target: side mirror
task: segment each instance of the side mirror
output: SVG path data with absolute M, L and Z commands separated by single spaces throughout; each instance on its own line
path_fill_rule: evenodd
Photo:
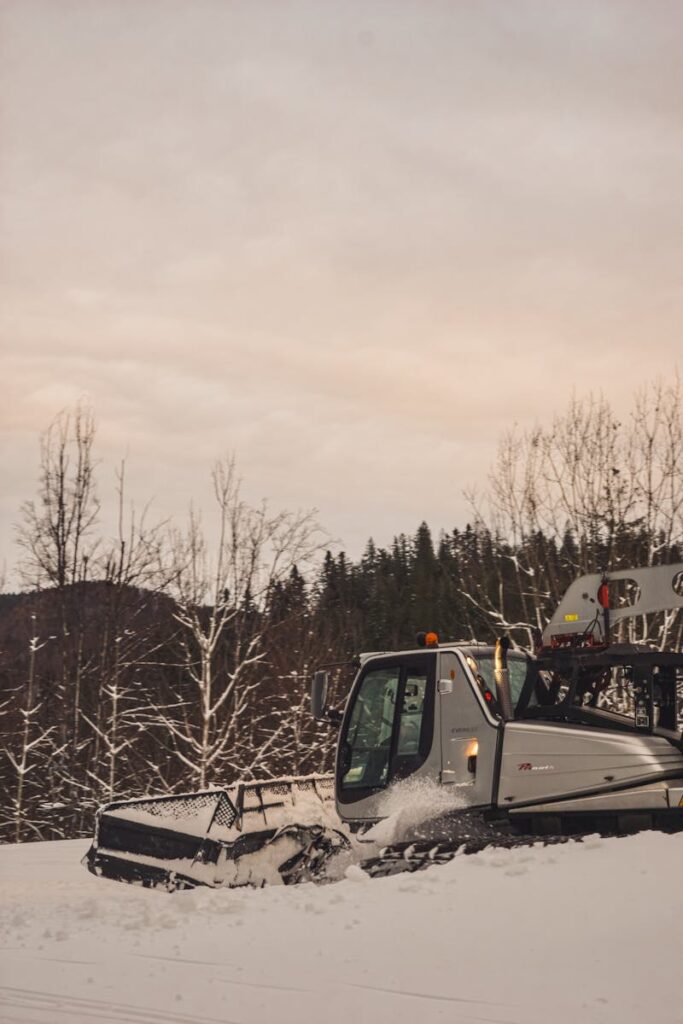
M 326 718 L 327 704 L 327 698 L 329 682 L 329 673 L 323 670 L 315 671 L 311 686 L 311 710 L 315 719 L 320 720 Z

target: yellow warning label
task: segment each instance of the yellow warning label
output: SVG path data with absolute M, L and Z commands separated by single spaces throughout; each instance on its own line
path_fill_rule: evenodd
M 565 622 L 573 622 L 578 621 L 579 616 L 577 615 L 579 614 L 565 614 L 564 619 Z
M 678 805 L 679 807 L 683 807 L 683 797 L 681 797 L 681 798 Z

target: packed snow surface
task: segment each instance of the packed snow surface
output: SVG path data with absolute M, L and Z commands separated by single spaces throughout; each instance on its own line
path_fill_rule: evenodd
M 354 865 L 344 880 L 330 885 L 168 893 L 145 890 L 93 877 L 79 863 L 88 843 L 73 841 L 0 847 L 0 1022 L 42 1024 L 121 1021 L 137 1024 L 289 1024 L 481 1022 L 496 1024 L 574 1024 L 578 1022 L 672 1024 L 683 1021 L 683 990 L 680 959 L 683 934 L 683 837 L 646 833 L 626 839 L 597 839 L 557 846 L 486 851 L 419 873 L 371 881 Z

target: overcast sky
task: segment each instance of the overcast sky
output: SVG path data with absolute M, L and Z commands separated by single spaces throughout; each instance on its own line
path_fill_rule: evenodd
M 210 462 L 228 450 L 236 451 L 249 495 L 287 507 L 319 507 L 321 522 L 356 555 L 370 534 L 381 544 L 426 518 L 435 529 L 465 524 L 464 486 L 484 480 L 499 434 L 512 423 L 548 422 L 575 391 L 602 390 L 625 415 L 635 387 L 683 363 L 683 1 L 668 2 L 352 0 L 0 0 L 0 227 L 2 347 L 2 558 L 15 561 L 11 535 L 20 502 L 36 492 L 39 433 L 59 410 L 84 396 L 93 404 L 99 424 L 100 492 L 105 505 L 112 500 L 114 463 L 127 454 L 132 496 L 140 503 L 152 498 L 159 515 L 181 515 L 192 497 L 204 502 Z

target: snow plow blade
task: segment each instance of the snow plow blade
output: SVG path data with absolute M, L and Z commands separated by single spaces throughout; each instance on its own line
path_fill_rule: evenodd
M 240 784 L 228 789 L 115 802 L 103 806 L 98 812 L 95 837 L 83 863 L 94 874 L 147 887 L 162 887 L 171 891 L 199 886 L 220 887 L 259 886 L 270 883 L 288 884 L 320 875 L 331 857 L 348 848 L 348 840 L 334 825 L 339 823 L 334 810 L 334 777 L 318 775 Z

